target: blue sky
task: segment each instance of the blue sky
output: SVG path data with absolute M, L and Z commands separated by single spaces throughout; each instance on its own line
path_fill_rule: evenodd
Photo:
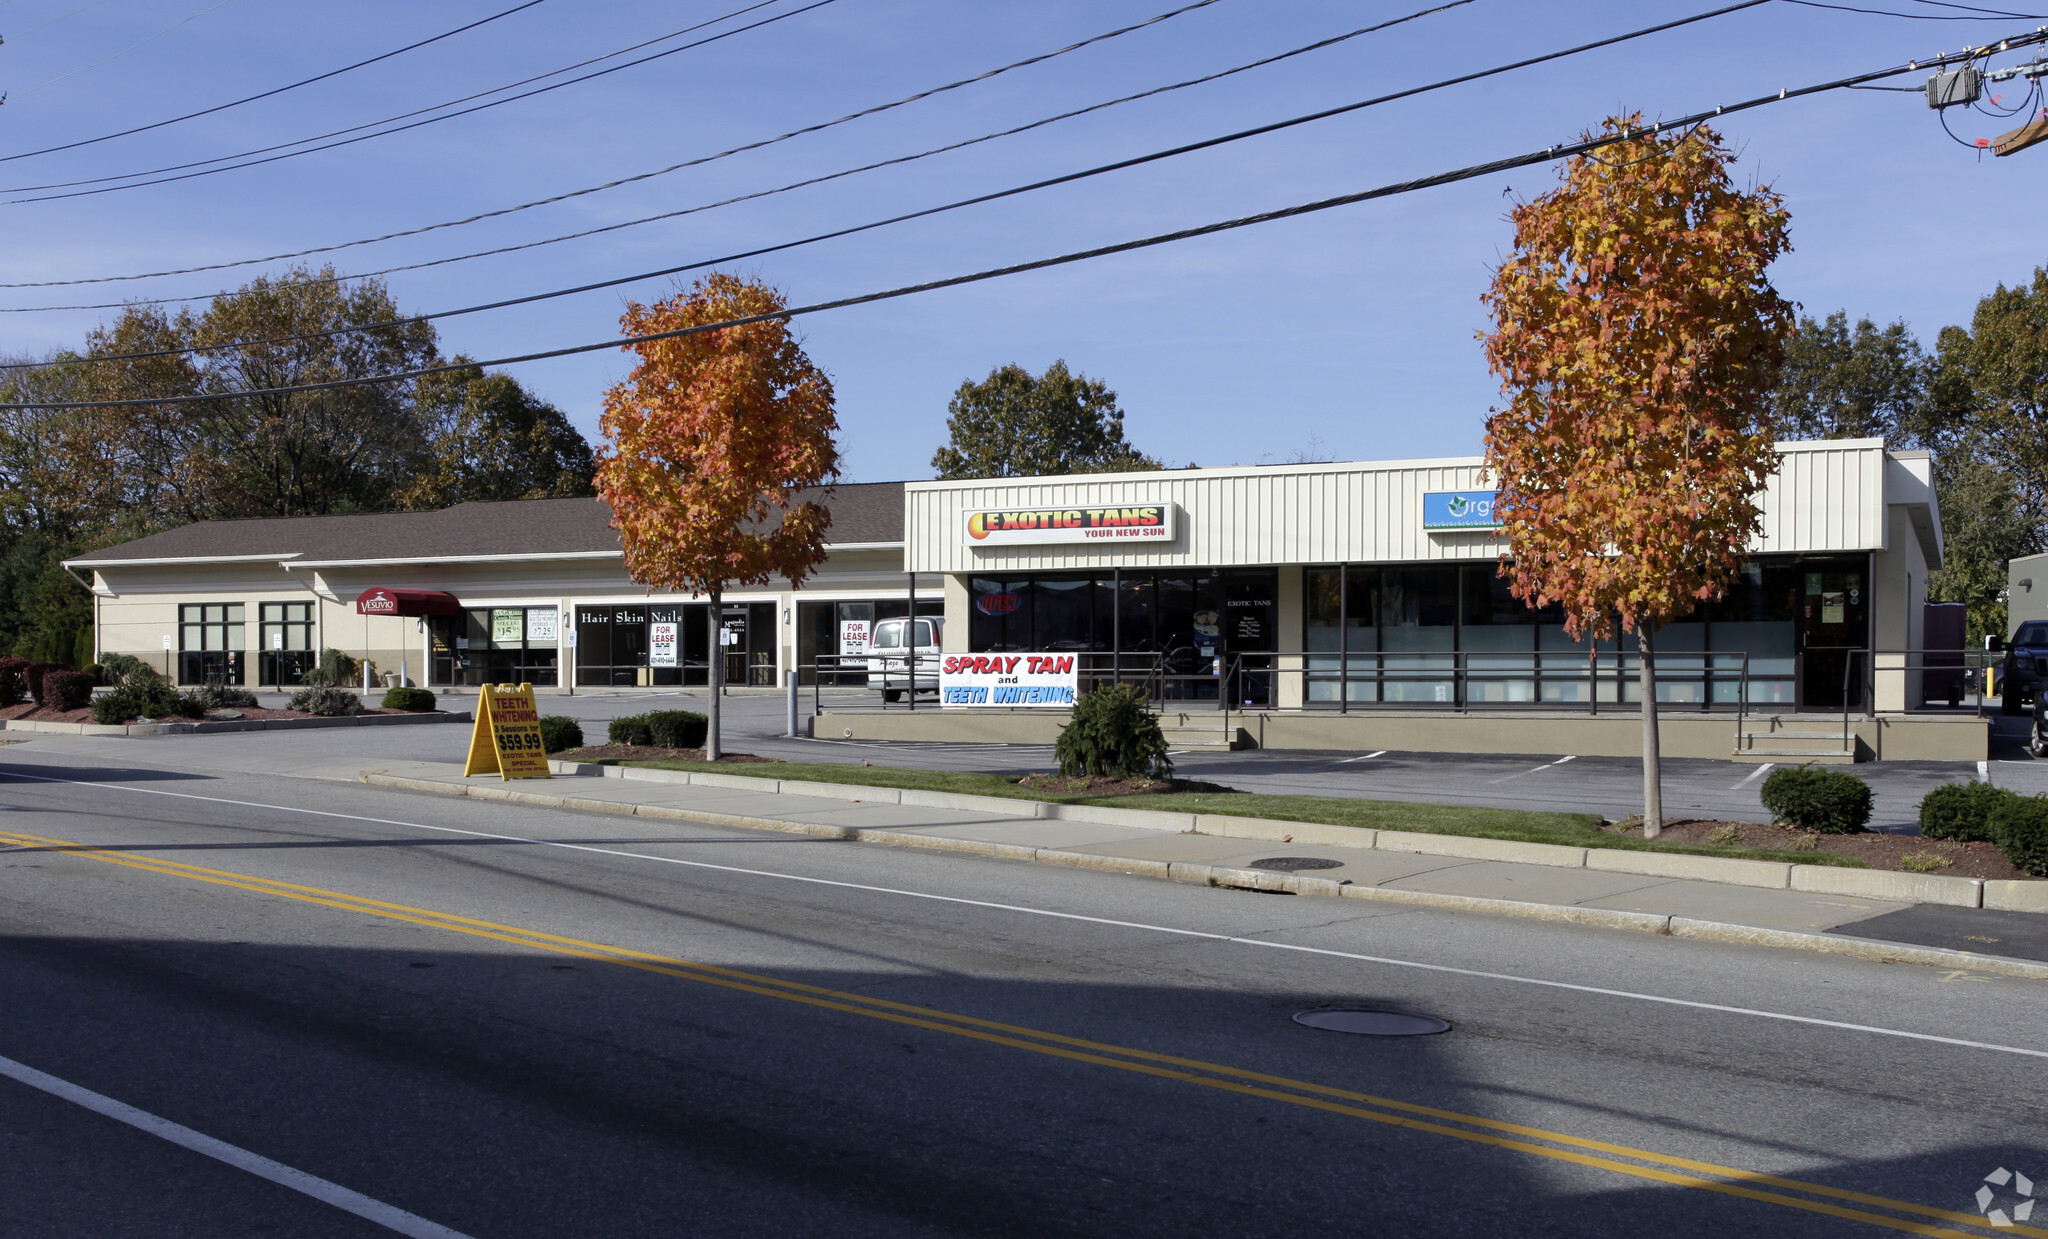
M 1555 170 L 1539 167 L 1185 243 L 801 320 L 807 349 L 835 380 L 849 478 L 925 478 L 953 388 L 1010 361 L 1037 371 L 1058 357 L 1118 391 L 1134 443 L 1176 465 L 1275 462 L 1311 448 L 1344 460 L 1475 453 L 1495 390 L 1473 335 L 1486 324 L 1478 298 L 1509 239 L 1505 197 L 1548 189 Z M 631 175 L 823 120 L 1056 48 L 1177 7 L 1172 0 L 1014 3 L 997 0 L 833 0 L 818 9 L 594 81 L 397 135 L 244 170 L 81 198 L 0 206 L 0 282 L 77 279 L 232 261 L 448 220 Z M 1776 3 L 1579 57 L 1130 171 L 745 263 L 801 303 L 845 296 L 1288 205 L 1548 146 L 1625 109 L 1670 116 L 2030 31 L 2043 20 L 1928 21 Z M 434 311 L 626 274 L 823 231 L 1420 84 L 1714 7 L 1710 4 L 1477 1 L 1261 70 L 833 184 L 552 246 L 390 276 L 401 307 Z M 1978 296 L 2047 262 L 2038 226 L 2048 146 L 2000 161 L 1955 144 L 1916 94 L 1844 91 L 1735 116 L 1724 124 L 1742 175 L 1775 184 L 1791 207 L 1794 248 L 1773 275 L 1806 310 L 1906 320 L 1924 339 L 1968 317 Z M 1234 65 L 1429 6 L 1429 0 L 1222 0 L 1157 25 L 910 106 L 700 167 L 494 220 L 334 253 L 342 273 L 417 262 L 670 211 L 939 145 Z M 209 106 L 342 65 L 509 7 L 515 0 L 265 5 L 252 0 L 0 0 L 0 156 L 75 140 Z M 0 187 L 40 185 L 206 159 L 373 120 L 540 73 L 739 8 L 746 0 L 545 3 L 374 67 L 209 117 L 72 151 L 0 163 Z M 492 358 L 613 335 L 623 298 L 661 296 L 665 280 L 445 321 L 443 349 Z M 518 367 L 517 374 L 594 436 L 602 393 L 629 365 L 610 351 Z M 207 294 L 283 264 L 110 284 L 0 291 L 0 308 Z M 0 353 L 74 346 L 109 310 L 0 315 Z M 1991 136 L 2020 122 L 1951 114 L 1958 135 Z M 1842 0 L 1865 7 L 1953 13 L 1915 0 Z M 779 0 L 713 31 L 798 8 L 808 0 Z

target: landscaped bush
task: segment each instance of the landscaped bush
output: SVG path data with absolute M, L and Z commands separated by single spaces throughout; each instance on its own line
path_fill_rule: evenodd
M 102 724 L 117 725 L 135 718 L 158 718 L 184 712 L 186 695 L 181 694 L 161 675 L 145 665 L 140 665 L 128 673 L 114 690 L 93 700 L 91 704 L 95 721 Z
M 380 702 L 382 708 L 414 712 L 434 711 L 436 707 L 436 698 L 433 692 L 419 687 L 397 687 L 387 691 Z
M 68 711 L 83 708 L 91 701 L 94 682 L 90 675 L 72 670 L 57 670 L 46 673 L 43 679 L 44 702 L 49 708 L 60 711 Z
M 223 676 L 208 676 L 203 687 L 195 692 L 187 694 L 199 704 L 202 714 L 207 711 L 226 708 L 244 709 L 257 707 L 258 702 L 253 693 L 239 687 L 227 685 Z
M 333 717 L 359 715 L 362 711 L 361 699 L 356 693 L 330 685 L 318 685 L 302 689 L 291 697 L 287 708 L 320 716 Z
M 50 671 L 71 670 L 66 664 L 51 662 L 36 662 L 26 665 L 22 674 L 27 684 L 30 697 L 39 705 L 46 705 L 43 680 Z
M 1062 773 L 1070 776 L 1094 774 L 1120 778 L 1137 776 L 1168 777 L 1172 770 L 1167 744 L 1156 715 L 1150 711 L 1144 691 L 1134 685 L 1120 684 L 1097 687 L 1077 699 L 1070 723 L 1061 730 L 1055 747 Z
M 1989 828 L 1992 838 L 2008 861 L 2021 870 L 2036 877 L 2048 877 L 2048 796 L 2039 795 L 2028 797 L 2013 795 L 1994 810 L 1989 819 Z
M 135 656 L 118 653 L 109 653 L 102 656 L 100 663 L 104 684 L 117 687 L 138 671 L 154 672 L 154 668 Z
M 1867 783 L 1848 772 L 1811 765 L 1779 769 L 1766 778 L 1760 798 L 1775 819 L 1801 829 L 1833 834 L 1857 833 L 1863 830 L 1872 815 L 1873 795 Z
M 1923 799 L 1919 814 L 1921 833 L 1925 838 L 1968 842 L 1990 840 L 1989 816 L 2006 801 L 2015 798 L 2014 793 L 1983 782 L 1972 781 L 1947 784 L 1932 790 Z
M 0 658 L 0 707 L 16 705 L 29 699 L 28 689 L 23 673 L 30 664 L 28 659 L 16 657 Z
M 651 726 L 646 715 L 618 717 L 610 721 L 607 730 L 607 743 L 614 745 L 649 745 L 653 743 Z
M 538 720 L 545 753 L 556 753 L 582 747 L 584 743 L 584 736 L 578 720 L 569 716 L 545 715 Z
M 360 679 L 360 663 L 352 656 L 331 647 L 322 651 L 318 664 L 305 676 L 307 685 L 317 687 L 322 686 L 339 687 L 357 684 Z
M 644 716 L 649 729 L 649 743 L 659 747 L 682 748 L 698 748 L 704 745 L 708 729 L 707 716 L 689 711 L 669 710 L 650 712 Z

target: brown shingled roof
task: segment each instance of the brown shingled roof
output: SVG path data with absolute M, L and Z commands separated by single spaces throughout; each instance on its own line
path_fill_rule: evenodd
M 262 556 L 317 561 L 615 552 L 620 548 L 607 505 L 596 499 L 580 498 L 465 503 L 434 511 L 201 521 L 89 553 L 68 562 L 84 566 L 144 560 Z M 901 542 L 903 525 L 902 482 L 844 484 L 824 490 L 821 497 L 833 513 L 828 539 L 832 544 Z

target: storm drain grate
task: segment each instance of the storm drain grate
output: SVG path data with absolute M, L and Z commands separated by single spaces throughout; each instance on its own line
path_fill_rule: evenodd
M 1330 869 L 1340 867 L 1344 862 L 1331 859 L 1311 857 L 1275 857 L 1251 861 L 1247 868 L 1288 872 L 1295 872 Z
M 1295 1022 L 1313 1028 L 1359 1035 L 1390 1037 L 1430 1035 L 1449 1031 L 1452 1024 L 1439 1018 L 1392 1011 L 1365 1009 L 1317 1009 L 1298 1013 L 1292 1017 Z

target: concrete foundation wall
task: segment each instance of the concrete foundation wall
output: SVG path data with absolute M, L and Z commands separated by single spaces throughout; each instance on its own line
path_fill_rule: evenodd
M 1641 719 L 1631 713 L 1602 717 L 1546 714 L 1393 714 L 1259 713 L 1231 716 L 1264 749 L 1491 753 L 1633 757 L 1642 751 Z M 934 709 L 915 711 L 827 711 L 811 720 L 813 737 L 890 741 L 1045 744 L 1053 742 L 1069 717 L 1064 711 L 983 713 Z M 1973 716 L 1894 716 L 1850 721 L 1863 759 L 1981 761 L 1988 753 L 1988 723 Z M 1660 743 L 1665 756 L 1730 760 L 1734 749 L 1735 716 L 1667 714 L 1660 718 Z M 1187 714 L 1188 722 L 1221 721 L 1220 714 Z M 1815 731 L 1829 725 L 1824 720 L 1810 720 Z M 1178 723 L 1181 716 L 1169 713 L 1164 720 Z

